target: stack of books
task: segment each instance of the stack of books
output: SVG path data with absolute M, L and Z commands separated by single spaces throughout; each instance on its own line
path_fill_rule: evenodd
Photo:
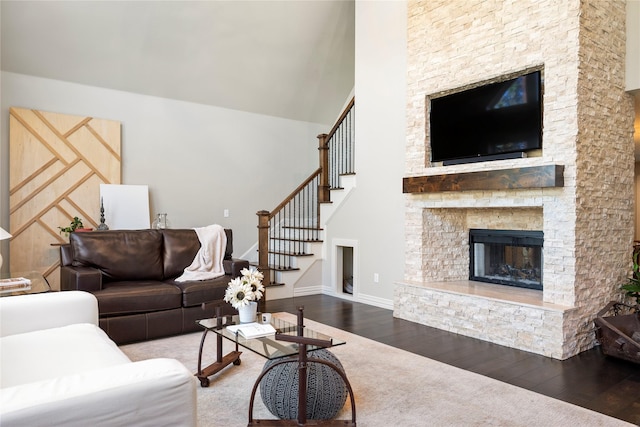
M 19 291 L 29 290 L 31 287 L 31 282 L 29 279 L 22 277 L 15 278 L 0 279 L 0 293 L 5 293 Z
M 244 324 L 227 326 L 227 330 L 228 330 L 235 334 L 239 334 L 245 338 L 250 339 L 270 336 L 271 335 L 275 335 L 276 329 L 270 324 L 262 324 L 254 322 Z

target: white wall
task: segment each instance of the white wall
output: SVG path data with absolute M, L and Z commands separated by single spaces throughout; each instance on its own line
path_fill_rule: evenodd
M 235 253 L 238 257 L 257 241 L 256 210 L 271 209 L 317 167 L 317 134 L 329 131 L 328 126 L 292 121 L 170 100 L 7 73 L 1 73 L 1 99 L 2 125 L 0 144 L 0 225 L 8 224 L 8 107 L 13 106 L 120 120 L 123 124 L 123 184 L 149 184 L 151 196 L 151 212 L 166 211 L 174 227 L 189 227 L 217 223 L 234 229 Z M 406 1 L 360 1 L 356 3 L 356 176 L 357 187 L 328 224 L 326 239 L 330 248 L 332 239 L 357 242 L 358 287 L 356 297 L 360 301 L 392 308 L 394 282 L 402 279 L 404 264 L 404 211 L 405 197 L 402 193 L 402 178 L 404 173 L 406 122 Z M 331 281 L 334 266 L 329 255 L 323 266 L 323 282 Z M 221 216 L 225 207 L 232 213 L 228 219 Z M 374 272 L 379 275 L 379 284 L 373 281 Z
M 296 121 L 202 105 L 4 72 L 1 76 L 1 99 L 2 127 L 0 143 L 0 226 L 9 226 L 8 215 L 8 127 L 9 107 L 20 107 L 76 115 L 84 115 L 120 121 L 122 125 L 122 184 L 149 184 L 152 217 L 158 212 L 166 212 L 173 228 L 191 228 L 217 223 L 234 230 L 234 256 L 240 256 L 257 242 L 257 210 L 272 209 L 317 167 L 317 135 L 330 129 L 330 124 L 324 125 Z M 5 248 L 2 253 L 8 266 L 8 253 Z M 223 209 L 229 209 L 230 217 L 223 217 Z
M 327 225 L 326 239 L 330 252 L 332 247 L 331 240 L 351 240 L 357 242 L 357 284 L 355 298 L 360 301 L 382 306 L 392 307 L 394 282 L 402 279 L 404 262 L 404 196 L 402 192 L 402 179 L 404 171 L 406 123 L 406 34 L 407 10 L 406 2 L 386 1 L 382 2 L 356 1 L 356 12 L 355 109 L 356 157 L 356 187 Z M 336 267 L 329 256 L 325 262 L 324 281 L 328 281 Z M 380 282 L 374 283 L 374 273 L 378 274 Z

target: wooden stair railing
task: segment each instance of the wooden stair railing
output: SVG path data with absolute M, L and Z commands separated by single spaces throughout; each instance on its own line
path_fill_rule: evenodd
M 318 197 L 321 169 L 319 168 L 301 184 L 271 212 L 264 210 L 257 212 L 259 218 L 258 231 L 258 268 L 268 280 L 267 285 L 274 284 L 274 272 L 296 269 L 291 262 L 291 256 L 299 256 L 312 255 L 306 252 L 306 242 L 319 241 L 320 222 Z
M 319 145 L 319 168 L 314 172 L 290 194 L 271 212 L 264 210 L 258 211 L 258 268 L 265 276 L 267 286 L 275 284 L 275 271 L 297 270 L 293 262 L 294 257 L 314 255 L 307 250 L 310 242 L 320 242 L 320 203 L 330 203 L 330 190 L 339 188 L 341 175 L 354 174 L 355 153 L 354 111 L 355 99 L 353 97 L 329 133 L 318 135 Z
M 335 189 L 340 188 L 340 176 L 354 174 L 355 172 L 355 130 L 354 126 L 355 114 L 355 99 L 353 97 L 329 133 L 319 135 L 320 145 L 319 149 L 320 153 L 320 166 L 323 170 L 322 183 L 326 185 L 327 197 L 326 202 L 330 201 L 328 193 L 330 189 Z

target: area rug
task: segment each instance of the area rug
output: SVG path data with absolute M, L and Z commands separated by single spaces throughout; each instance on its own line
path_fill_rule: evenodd
M 305 320 L 306 326 L 319 332 L 346 341 L 345 345 L 333 347 L 331 351 L 340 359 L 354 391 L 356 406 L 356 422 L 360 427 L 405 426 L 546 426 L 632 426 L 629 423 L 477 374 L 454 367 L 309 320 Z M 240 366 L 230 366 L 212 377 L 209 388 L 202 388 L 196 377 L 198 402 L 198 421 L 200 427 L 238 427 L 247 425 L 249 403 L 252 387 L 267 359 L 246 350 L 242 353 Z M 122 350 L 134 361 L 158 357 L 178 358 L 191 372 L 197 372 L 197 355 L 202 333 L 193 333 L 185 335 L 121 346 Z M 215 335 L 211 334 L 207 337 L 203 359 L 204 366 L 214 360 L 216 352 Z M 254 406 L 254 419 L 270 419 L 274 418 L 262 403 L 258 391 Z M 349 400 L 337 418 L 351 420 Z M 287 313 L 273 314 L 295 323 L 295 316 Z M 224 353 L 233 350 L 233 344 L 226 340 L 223 345 Z

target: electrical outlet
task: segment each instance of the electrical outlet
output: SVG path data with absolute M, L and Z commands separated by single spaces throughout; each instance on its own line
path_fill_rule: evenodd
M 224 218 L 229 217 L 229 209 L 224 209 L 223 214 L 223 216 L 226 217 Z
M 378 283 L 379 281 L 379 275 L 378 273 L 374 273 L 373 278 L 374 283 Z

